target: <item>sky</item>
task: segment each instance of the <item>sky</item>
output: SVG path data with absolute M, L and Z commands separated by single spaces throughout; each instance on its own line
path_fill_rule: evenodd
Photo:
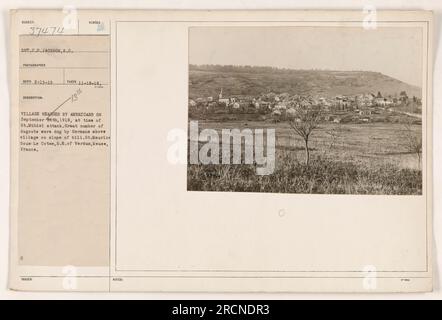
M 357 27 L 191 27 L 189 33 L 189 64 L 245 65 L 260 66 L 267 66 L 296 69 L 318 69 L 347 71 L 356 70 L 379 72 L 410 84 L 422 87 L 422 70 L 423 48 L 422 29 L 415 27 L 386 27 L 369 30 Z

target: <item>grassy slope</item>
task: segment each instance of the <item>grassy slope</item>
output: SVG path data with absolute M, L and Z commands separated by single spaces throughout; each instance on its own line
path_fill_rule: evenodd
M 280 193 L 303 193 L 326 194 L 392 194 L 399 195 L 404 194 L 409 195 L 422 193 L 422 180 L 421 171 L 409 169 L 398 169 L 393 166 L 382 166 L 373 170 L 350 163 L 321 160 L 314 160 L 308 167 L 287 156 L 282 166 L 278 166 L 273 174 L 264 176 L 258 176 L 253 165 L 188 165 L 188 173 L 187 186 L 189 191 L 263 192 Z
M 240 67 L 208 66 L 204 67 L 190 66 L 190 79 L 189 94 L 190 98 L 216 96 L 222 87 L 225 96 L 247 95 L 252 96 L 257 96 L 263 93 L 269 92 L 305 95 L 319 95 L 329 97 L 340 95 L 353 95 L 372 92 L 376 94 L 379 90 L 384 95 L 393 95 L 405 90 L 409 96 L 421 97 L 421 89 L 377 72 L 355 71 L 332 71 L 310 70 L 285 70 L 250 67 L 246 68 Z

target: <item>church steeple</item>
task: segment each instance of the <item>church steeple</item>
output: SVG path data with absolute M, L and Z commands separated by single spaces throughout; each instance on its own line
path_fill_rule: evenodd
M 222 99 L 222 95 L 223 89 L 221 88 L 219 95 L 219 99 Z

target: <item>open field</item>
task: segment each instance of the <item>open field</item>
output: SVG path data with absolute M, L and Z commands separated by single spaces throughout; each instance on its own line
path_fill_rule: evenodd
M 354 124 L 345 124 L 323 123 L 312 134 L 309 144 L 312 156 L 334 161 L 344 161 L 366 166 L 376 166 L 387 164 L 410 169 L 419 169 L 419 163 L 416 155 L 409 152 L 404 137 L 406 130 L 402 124 L 382 123 Z M 304 145 L 302 140 L 294 134 L 288 123 L 283 122 L 275 123 L 268 121 L 252 121 L 248 122 L 238 121 L 215 122 L 205 121 L 198 121 L 200 130 L 210 128 L 221 132 L 222 129 L 247 128 L 254 129 L 258 128 L 267 129 L 276 128 L 276 145 L 277 151 L 284 150 L 290 152 L 292 157 L 302 162 L 304 158 Z M 421 130 L 421 125 L 413 125 L 412 129 L 417 135 Z
M 312 162 L 308 167 L 304 165 L 304 145 L 302 140 L 294 134 L 288 123 L 284 122 L 276 123 L 269 121 L 225 121 L 221 122 L 199 121 L 200 130 L 208 128 L 217 130 L 239 128 L 239 129 L 272 128 L 276 129 L 276 164 L 274 174 L 267 176 L 257 176 L 253 166 L 241 165 L 188 165 L 188 190 L 272 192 L 305 193 L 385 194 L 422 194 L 421 164 L 417 155 L 410 152 L 405 137 L 409 133 L 403 124 L 389 123 L 343 124 L 323 123 L 313 132 L 309 143 Z M 410 127 L 414 134 L 419 135 L 422 129 L 421 125 L 414 125 Z

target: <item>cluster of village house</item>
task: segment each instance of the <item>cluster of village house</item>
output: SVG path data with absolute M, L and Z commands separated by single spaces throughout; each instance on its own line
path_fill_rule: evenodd
M 189 107 L 194 108 L 199 108 L 209 112 L 259 112 L 271 115 L 276 118 L 285 116 L 296 113 L 296 107 L 309 107 L 311 106 L 320 107 L 323 121 L 331 121 L 339 123 L 344 115 L 353 114 L 355 118 L 363 122 L 370 122 L 373 115 L 394 112 L 394 107 L 407 102 L 408 100 L 406 93 L 402 93 L 397 97 L 388 96 L 384 97 L 379 93 L 376 95 L 372 93 L 362 94 L 351 96 L 339 95 L 332 98 L 292 95 L 285 93 L 279 94 L 271 93 L 263 94 L 257 97 L 223 97 L 222 88 L 216 100 L 212 97 L 189 99 Z

